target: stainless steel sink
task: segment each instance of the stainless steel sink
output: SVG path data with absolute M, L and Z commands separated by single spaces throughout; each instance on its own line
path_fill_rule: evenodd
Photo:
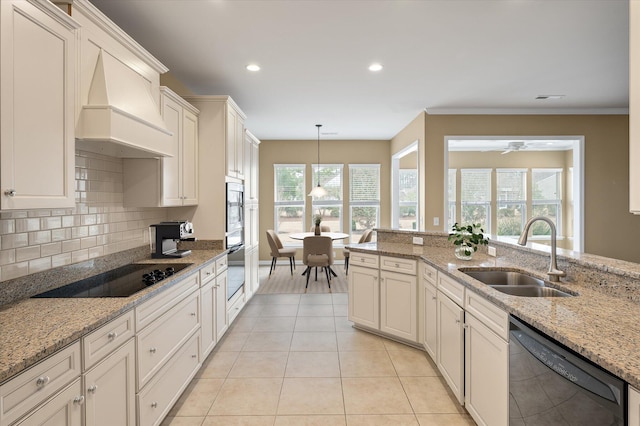
M 567 292 L 556 289 L 548 286 L 546 281 L 530 275 L 523 272 L 511 270 L 483 269 L 460 269 L 460 271 L 497 290 L 506 294 L 524 297 L 569 297 L 574 295 Z

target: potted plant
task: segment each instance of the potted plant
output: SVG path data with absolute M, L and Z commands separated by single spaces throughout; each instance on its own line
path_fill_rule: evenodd
M 315 235 L 320 235 L 321 233 L 321 229 L 320 225 L 322 220 L 322 216 L 318 214 L 314 216 L 314 221 L 315 225 L 314 232 Z
M 462 260 L 470 260 L 474 252 L 478 251 L 478 245 L 488 245 L 488 239 L 484 235 L 484 231 L 482 228 L 480 223 L 475 224 L 461 225 L 456 222 L 452 227 L 452 231 L 449 235 L 448 240 L 453 242 L 456 247 L 455 252 L 456 257 Z

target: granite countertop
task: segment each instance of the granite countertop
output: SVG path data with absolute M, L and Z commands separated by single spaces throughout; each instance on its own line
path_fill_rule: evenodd
M 481 267 L 516 268 L 546 280 L 546 270 L 536 271 L 506 261 L 500 257 L 491 257 L 484 253 L 477 252 L 472 261 L 461 261 L 456 258 L 451 247 L 447 248 L 383 242 L 349 245 L 351 252 L 362 252 L 419 259 L 448 274 L 468 289 L 483 296 L 509 313 L 519 318 L 636 387 L 640 389 L 640 358 L 638 354 L 640 347 L 640 304 L 607 294 L 586 282 L 565 280 L 552 287 L 578 294 L 574 297 L 538 298 L 512 296 L 502 293 L 459 271 L 463 267 Z
M 172 259 L 147 259 L 135 261 L 138 263 L 194 263 L 173 276 L 128 297 L 100 298 L 64 298 L 58 299 L 36 298 L 28 298 L 0 307 L 0 383 L 50 355 L 153 296 L 173 286 L 195 271 L 208 264 L 227 250 L 193 250 L 188 257 Z

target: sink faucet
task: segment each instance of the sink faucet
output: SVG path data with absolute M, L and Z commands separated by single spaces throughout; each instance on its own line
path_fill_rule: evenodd
M 561 277 L 567 276 L 565 272 L 558 270 L 556 256 L 557 245 L 556 238 L 556 228 L 554 223 L 549 218 L 542 216 L 537 216 L 528 220 L 518 240 L 518 244 L 524 246 L 527 242 L 529 229 L 533 223 L 540 220 L 548 223 L 551 229 L 551 255 L 549 271 L 547 273 L 549 277 L 549 281 L 555 282 L 559 282 Z

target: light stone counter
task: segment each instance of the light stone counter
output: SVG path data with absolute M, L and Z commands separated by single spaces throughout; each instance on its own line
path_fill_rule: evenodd
M 139 260 L 135 263 L 194 263 L 172 276 L 129 297 L 97 298 L 68 298 L 64 299 L 52 298 L 28 298 L 0 306 L 0 384 L 6 380 L 85 335 L 109 321 L 153 296 L 173 286 L 195 271 L 212 262 L 227 251 L 220 249 L 211 250 L 193 250 L 189 256 L 177 259 L 150 259 Z
M 638 284 L 635 264 L 622 276 L 611 277 L 617 288 L 625 277 L 629 281 L 627 286 L 614 292 L 602 285 L 603 279 L 596 273 L 590 274 L 573 266 L 571 274 L 555 287 L 579 295 L 572 297 L 540 298 L 511 296 L 500 292 L 472 278 L 457 269 L 464 267 L 480 267 L 517 268 L 545 280 L 549 256 L 545 255 L 546 262 L 545 266 L 536 265 L 535 269 L 531 269 L 531 263 L 514 262 L 511 255 L 500 256 L 510 250 L 509 246 L 498 245 L 498 257 L 490 257 L 483 251 L 476 252 L 472 261 L 461 261 L 454 256 L 452 244 L 437 243 L 433 246 L 421 246 L 404 243 L 379 242 L 353 245 L 349 246 L 351 251 L 419 259 L 448 274 L 468 289 L 482 295 L 498 306 L 548 335 L 636 387 L 640 387 L 640 305 L 637 301 Z M 600 274 L 607 270 L 608 259 L 600 258 Z M 624 265 L 619 261 L 611 260 L 619 271 L 624 272 Z M 588 261 L 598 261 L 596 256 Z

